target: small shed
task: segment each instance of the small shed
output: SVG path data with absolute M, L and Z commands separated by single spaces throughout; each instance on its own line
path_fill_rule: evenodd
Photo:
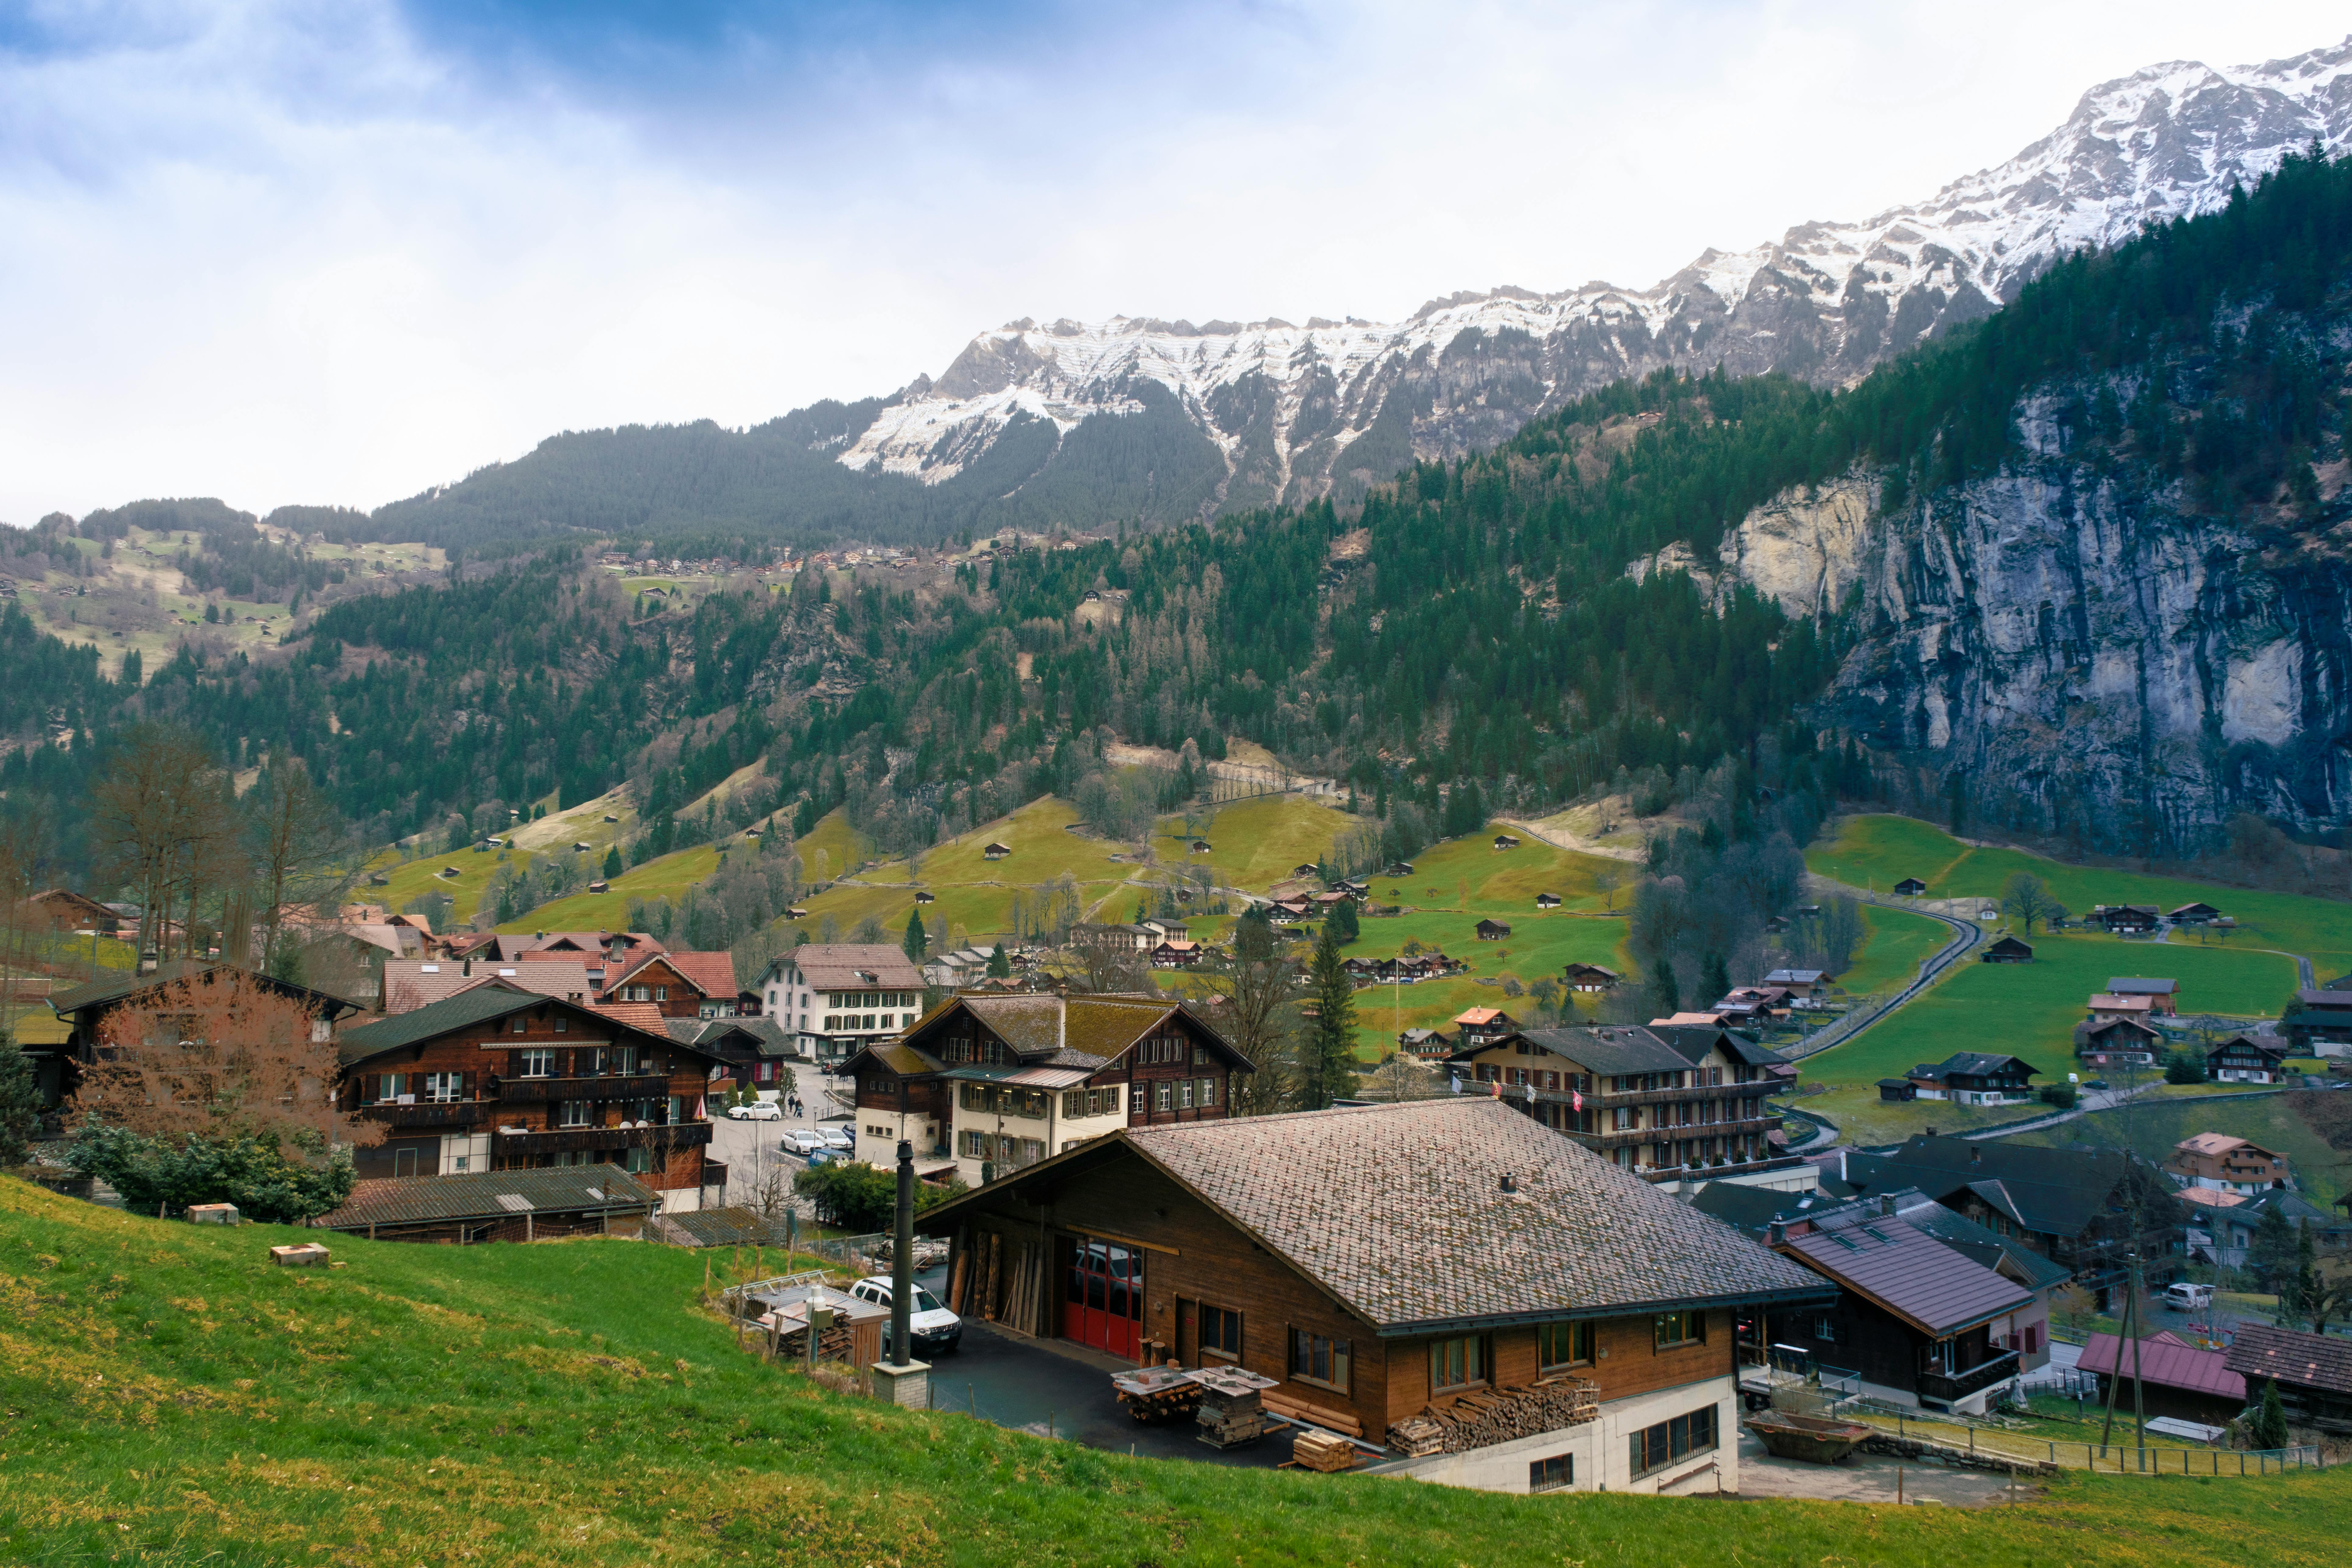
M 2196 901 L 2176 907 L 2168 912 L 2168 918 L 2176 924 L 2205 925 L 2212 923 L 2221 919 L 2221 912 L 2216 907 L 2205 902 Z
M 1475 928 L 1476 938 L 1482 941 L 1498 941 L 1507 939 L 1511 934 L 1511 927 L 1507 923 L 1490 919 L 1479 921 Z
M 994 861 L 1008 858 L 1013 852 L 1012 847 L 1000 842 L 992 842 L 984 847 L 982 853 L 984 860 Z
M 2013 936 L 2003 936 L 1989 945 L 1980 955 L 1980 962 L 1990 963 L 2029 963 L 2033 962 L 2034 951 L 2032 945 Z
M 600 879 L 590 882 L 587 888 L 587 891 L 592 894 L 603 894 L 610 891 L 610 887 L 607 881 Z
M 1551 910 L 1560 907 L 1561 899 L 1556 894 L 1547 892 L 1537 895 L 1536 905 L 1538 910 Z
M 1876 1081 L 1882 1102 L 1907 1102 L 1916 1100 L 1918 1087 L 1906 1078 L 1883 1078 Z
M 2104 1332 L 2090 1335 L 2078 1359 L 2078 1370 L 2097 1375 L 2102 1405 L 2106 1401 L 2110 1381 L 2121 1377 L 2118 1405 L 2128 1409 L 2133 1404 L 2135 1373 L 2147 1415 L 2223 1426 L 2243 1413 L 2249 1402 L 2249 1386 L 2243 1373 L 2231 1370 L 2228 1352 L 2200 1350 L 2169 1333 L 2161 1331 L 2133 1343 Z
M 1895 884 L 1893 891 L 1899 897 L 1916 897 L 1926 894 L 1928 886 L 1921 879 L 1915 878 L 1907 878 Z
M 936 896 L 930 892 L 918 890 L 914 896 L 915 904 L 921 905 L 936 903 Z
M 1517 837 L 1507 834 L 1497 834 L 1493 840 L 1493 848 L 1497 851 L 1516 849 L 1521 846 L 1521 840 Z

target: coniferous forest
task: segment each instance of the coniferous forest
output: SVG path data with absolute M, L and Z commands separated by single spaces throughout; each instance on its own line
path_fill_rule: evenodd
M 2162 226 L 2115 251 L 2062 261 L 2007 307 L 1837 392 L 1784 378 L 1660 374 L 1578 398 L 1484 456 L 1416 463 L 1347 513 L 1328 503 L 1024 543 L 910 582 L 882 570 L 803 571 L 781 593 L 744 578 L 677 610 L 631 601 L 576 541 L 522 545 L 496 559 L 454 557 L 445 580 L 336 602 L 263 652 L 209 658 L 194 648 L 120 677 L 0 606 L 5 809 L 48 813 L 70 866 L 77 809 L 121 726 L 142 718 L 186 725 L 234 768 L 299 756 L 344 815 L 377 842 L 440 829 L 486 802 L 577 801 L 634 781 L 652 826 L 733 771 L 765 758 L 775 800 L 804 822 L 842 803 L 909 847 L 1050 791 L 1077 793 L 1114 739 L 1214 759 L 1245 740 L 1297 768 L 1343 779 L 1383 819 L 1409 807 L 1432 834 L 1466 801 L 1532 813 L 1604 789 L 1660 800 L 1718 767 L 1821 803 L 1867 775 L 1867 759 L 1808 711 L 1862 630 L 1835 610 L 1797 620 L 1737 584 L 1718 594 L 1681 570 L 1627 570 L 1679 543 L 1702 565 L 1751 508 L 1794 489 L 1874 469 L 1885 508 L 2019 460 L 2019 400 L 2128 364 L 2164 365 L 2128 403 L 2092 394 L 2063 410 L 2087 446 L 2164 477 L 2216 514 L 2316 502 L 2314 466 L 2340 456 L 2346 405 L 2313 348 L 2315 323 L 2340 318 L 2352 242 L 2352 163 L 2300 157 L 2215 215 Z M 43 524 L 9 549 L 116 536 L 132 523 L 181 529 L 192 584 L 319 592 L 333 570 L 263 537 L 217 502 L 156 502 Z M 313 526 L 362 527 L 320 508 Z

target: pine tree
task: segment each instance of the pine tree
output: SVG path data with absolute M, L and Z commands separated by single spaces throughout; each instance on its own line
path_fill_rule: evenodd
M 40 1097 L 34 1067 L 7 1030 L 0 1027 L 0 1167 L 20 1166 L 26 1160 L 28 1144 L 38 1124 Z
M 1678 984 L 1670 961 L 1661 957 L 1656 966 L 1652 986 L 1655 993 L 1657 1005 L 1662 1013 L 1669 1016 L 1681 1010 L 1681 1002 Z
M 1353 989 L 1328 921 L 1318 938 L 1308 977 L 1318 1010 L 1306 1044 L 1304 1071 L 1307 1109 L 1319 1110 L 1352 1091 L 1355 1075 L 1354 1058 L 1355 1013 Z
M 901 947 L 911 963 L 920 963 L 929 947 L 929 939 L 922 923 L 920 909 L 911 910 Z
M 1011 961 L 1000 941 L 992 949 L 987 965 L 987 974 L 992 978 L 1008 978 L 1012 972 Z
M 1342 946 L 1359 941 L 1360 931 L 1358 915 L 1352 900 L 1342 900 L 1333 905 L 1326 921 L 1326 929 L 1334 933 L 1336 942 Z
M 603 862 L 602 870 L 604 879 L 609 880 L 623 875 L 624 866 L 618 844 L 609 846 Z
M 1702 984 L 1703 989 L 1708 997 L 1719 999 L 1728 994 L 1732 988 L 1725 958 L 1718 952 L 1711 952 L 1706 956 Z
M 2280 1290 L 2281 1319 L 2284 1326 L 2298 1327 L 2310 1313 L 2312 1305 L 2321 1293 L 2322 1287 L 2316 1267 L 2315 1249 L 2310 1225 L 2297 1225 L 2294 1272 Z
M 2254 1448 L 2273 1450 L 2286 1447 L 2290 1436 L 2284 1408 L 2273 1380 L 2265 1380 L 2263 1396 L 2247 1427 L 2248 1437 Z

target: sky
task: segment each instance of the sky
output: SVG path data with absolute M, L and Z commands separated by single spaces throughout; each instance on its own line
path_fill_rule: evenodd
M 520 455 L 557 431 L 706 418 L 744 427 L 822 398 L 872 396 L 942 370 L 974 332 L 1018 317 L 1396 318 L 1457 289 L 1654 283 L 1708 247 L 1746 247 L 1806 220 L 1862 218 L 2005 158 L 2056 125 L 2092 85 L 2163 59 L 2259 62 L 2341 40 L 2342 4 L 1852 0 L 1413 5 L 1303 0 L 850 5 L 393 0 L 0 0 L 0 522 L 152 497 L 211 495 L 259 512 L 288 503 L 377 506 Z

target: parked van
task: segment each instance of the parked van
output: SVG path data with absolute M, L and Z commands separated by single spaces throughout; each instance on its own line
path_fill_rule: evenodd
M 2164 1294 L 2163 1302 L 2168 1309 L 2182 1311 L 2198 1310 L 2210 1306 L 2214 1293 L 2212 1286 L 2182 1282 L 2170 1285 Z

